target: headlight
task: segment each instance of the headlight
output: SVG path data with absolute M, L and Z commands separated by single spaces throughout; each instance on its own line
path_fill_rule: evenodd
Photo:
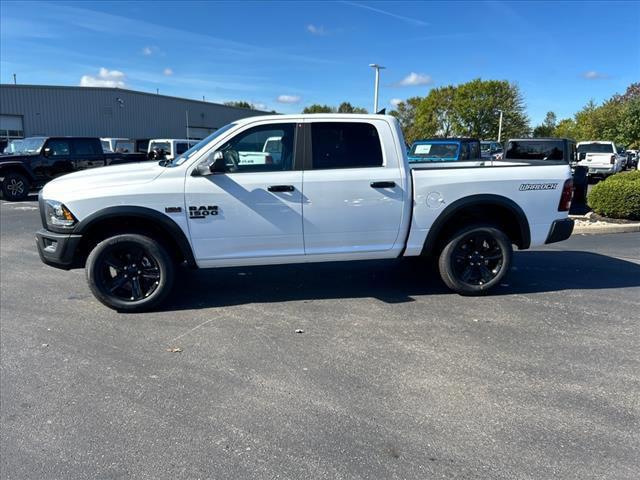
M 72 228 L 77 223 L 76 219 L 66 206 L 60 202 L 52 200 L 46 200 L 46 220 L 48 225 L 65 228 Z

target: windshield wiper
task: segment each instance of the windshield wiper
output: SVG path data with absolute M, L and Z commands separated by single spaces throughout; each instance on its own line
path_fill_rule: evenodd
M 169 165 L 172 161 L 168 159 L 163 159 L 158 162 L 158 165 L 161 166 L 165 167 Z

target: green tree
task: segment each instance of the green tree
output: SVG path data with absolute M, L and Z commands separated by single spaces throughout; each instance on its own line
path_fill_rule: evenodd
M 335 109 L 333 107 L 326 105 L 314 104 L 304 108 L 302 113 L 334 113 Z
M 360 107 L 356 107 L 352 106 L 349 102 L 342 102 L 337 109 L 337 113 L 351 113 L 364 114 L 368 113 L 366 109 Z
M 426 97 L 415 97 L 399 104 L 391 114 L 398 118 L 408 143 L 420 138 L 436 136 L 446 137 L 453 136 L 469 136 L 484 139 L 497 138 L 499 123 L 498 109 L 503 110 L 503 138 L 524 136 L 529 133 L 529 121 L 526 115 L 522 96 L 517 86 L 506 81 L 484 81 L 478 79 L 456 86 L 448 86 L 432 89 Z
M 557 125 L 557 118 L 555 113 L 551 111 L 548 111 L 542 123 L 534 128 L 533 133 L 533 137 L 537 138 L 550 137 L 554 135 Z
M 255 109 L 254 105 L 246 101 L 227 101 L 229 102 L 224 102 L 224 105 L 238 108 L 251 109 Z
M 457 135 L 486 139 L 497 138 L 499 126 L 499 117 L 498 110 L 502 110 L 503 114 L 502 138 L 526 136 L 530 133 L 529 120 L 526 114 L 522 95 L 517 85 L 505 81 L 476 79 L 456 87 L 453 108 L 453 129 Z

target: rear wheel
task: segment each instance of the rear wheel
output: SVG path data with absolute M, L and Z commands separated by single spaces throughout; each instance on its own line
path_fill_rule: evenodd
M 86 264 L 86 273 L 89 285 L 96 298 L 105 305 L 115 310 L 131 312 L 148 310 L 160 304 L 170 292 L 174 277 L 174 264 L 164 247 L 154 240 L 143 235 L 133 234 L 124 234 L 109 238 L 101 242 L 91 251 Z
M 27 177 L 21 173 L 14 172 L 6 174 L 2 182 L 2 192 L 5 199 L 11 201 L 19 201 L 24 200 L 28 196 L 30 188 L 30 183 Z
M 452 236 L 440 254 L 438 265 L 441 277 L 445 284 L 454 291 L 463 295 L 480 295 L 485 294 L 500 282 L 509 270 L 513 251 L 511 242 L 504 232 L 493 226 L 487 225 L 475 225 L 461 230 Z

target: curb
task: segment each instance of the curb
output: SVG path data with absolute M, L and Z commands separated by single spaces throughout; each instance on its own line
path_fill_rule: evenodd
M 630 224 L 611 224 L 583 226 L 575 226 L 572 235 L 581 234 L 606 234 L 619 233 L 640 232 L 640 223 L 634 223 Z

